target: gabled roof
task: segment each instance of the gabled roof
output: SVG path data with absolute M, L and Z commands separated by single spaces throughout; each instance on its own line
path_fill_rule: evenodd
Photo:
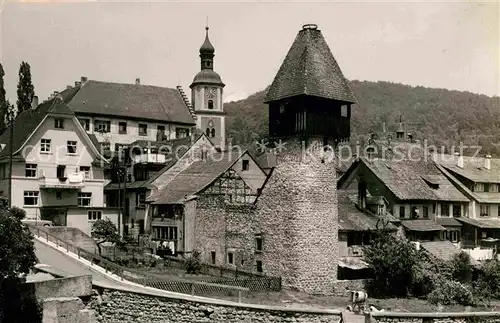
M 80 86 L 65 90 L 61 93 L 68 104 L 69 109 L 77 113 L 132 118 L 193 125 L 194 121 L 178 89 L 174 89 L 155 86 L 135 84 L 125 84 L 88 80 Z
M 458 166 L 457 165 L 457 156 L 441 154 L 437 154 L 436 158 L 438 163 L 450 171 L 474 182 L 491 183 L 500 183 L 500 159 L 492 158 L 490 160 L 490 164 L 491 166 L 489 170 L 484 167 L 485 163 L 485 157 L 473 157 L 463 156 L 463 168 Z
M 20 149 L 49 113 L 67 114 L 72 115 L 73 113 L 65 107 L 64 103 L 59 98 L 55 98 L 41 104 L 35 109 L 29 109 L 24 111 L 17 116 L 14 123 L 13 144 L 13 153 Z M 0 137 L 0 143 L 7 144 L 0 153 L 0 157 L 8 156 L 9 152 L 9 143 L 10 127 L 4 131 Z
M 245 152 L 240 157 L 226 152 L 214 152 L 204 160 L 196 161 L 183 171 L 178 174 L 167 184 L 147 200 L 154 204 L 182 204 L 185 198 L 196 194 L 202 190 L 214 181 L 230 168 Z
M 12 153 L 14 154 L 23 147 L 26 142 L 37 129 L 49 114 L 56 115 L 65 115 L 74 116 L 74 113 L 68 109 L 66 105 L 60 97 L 57 97 L 39 104 L 36 109 L 29 109 L 24 111 L 16 117 L 14 124 Z M 0 152 L 0 158 L 9 156 L 9 145 L 10 127 L 5 130 L 0 137 L 0 143 L 7 145 Z M 85 131 L 83 135 L 87 136 L 98 152 L 100 151 L 100 146 L 95 136 L 87 134 Z
M 416 161 L 412 160 L 392 160 L 376 159 L 370 160 L 363 158 L 359 158 L 339 181 L 338 185 L 340 189 L 350 179 L 352 179 L 355 172 L 362 165 L 369 171 L 384 185 L 393 193 L 395 197 L 401 200 L 418 200 L 466 202 L 470 200 L 458 190 L 440 171 L 432 161 L 420 160 Z M 432 188 L 424 178 L 432 178 L 432 183 L 439 183 L 438 188 Z
M 269 102 L 300 95 L 307 95 L 342 101 L 350 103 L 356 103 L 354 96 L 343 74 L 321 32 L 315 25 L 304 26 L 304 27 L 298 34 L 271 85 L 265 98 L 265 102 Z
M 396 230 L 396 226 L 390 222 L 391 215 L 385 218 L 380 218 L 374 215 L 368 214 L 360 210 L 352 203 L 338 203 L 338 213 L 339 231 L 370 231 L 382 229 L 387 222 L 385 229 Z

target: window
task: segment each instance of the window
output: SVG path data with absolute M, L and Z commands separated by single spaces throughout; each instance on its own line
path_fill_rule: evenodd
M 51 139 L 41 139 L 41 147 L 40 151 L 43 152 L 50 152 L 51 150 Z
M 93 221 L 100 220 L 102 217 L 102 212 L 100 211 L 88 211 L 88 221 Z
M 263 272 L 262 262 L 261 260 L 257 260 L 256 262 L 256 266 L 257 272 Z
M 210 138 L 211 137 L 215 137 L 215 129 L 213 128 L 206 128 L 206 136 Z
M 58 129 L 64 129 L 64 119 L 56 118 L 55 121 L 55 128 Z
M 78 206 L 85 207 L 91 206 L 91 199 L 92 193 L 83 192 L 79 192 L 78 195 Z
M 412 206 L 411 209 L 411 219 L 418 219 L 419 217 L 419 212 L 418 207 L 414 206 Z
M 139 124 L 139 135 L 146 136 L 147 136 L 147 124 Z
M 441 209 L 441 216 L 448 217 L 450 216 L 449 211 L 450 211 L 449 209 L 449 205 L 445 203 L 443 203 L 440 205 Z
M 146 201 L 146 193 L 137 193 L 136 196 L 136 206 L 139 207 L 145 207 Z
M 227 263 L 231 265 L 235 264 L 234 263 L 234 253 L 232 252 L 228 252 L 227 255 Z
M 399 211 L 400 218 L 405 218 L 405 206 L 400 206 L 400 213 Z
M 24 206 L 37 206 L 38 204 L 38 200 L 39 192 L 37 191 L 24 191 Z
M 89 131 L 90 129 L 90 120 L 88 119 L 79 119 L 80 123 L 84 129 L 85 131 Z
M 80 166 L 80 172 L 84 172 L 85 174 L 85 179 L 90 179 L 90 169 L 92 169 L 88 166 Z
M 490 192 L 497 192 L 499 191 L 498 186 L 498 184 L 490 184 Z
M 119 134 L 126 134 L 127 132 L 127 123 L 125 122 L 119 122 L 118 126 L 119 130 Z
M 483 183 L 475 183 L 474 190 L 476 192 L 482 192 L 484 191 L 484 187 Z
M 453 217 L 460 217 L 461 215 L 461 205 L 453 205 Z
M 263 250 L 263 241 L 262 236 L 258 235 L 255 239 L 256 243 L 256 252 L 262 252 Z
M 109 133 L 110 131 L 111 121 L 99 120 L 96 119 L 94 123 L 94 130 L 95 132 L 104 133 Z
M 480 208 L 480 216 L 489 216 L 489 205 L 481 205 Z
M 451 231 L 449 231 L 448 234 L 448 240 L 450 240 L 452 242 L 458 242 L 459 240 L 459 231 L 455 230 Z
M 157 127 L 157 141 L 163 141 L 167 140 L 167 138 L 165 132 L 165 126 L 160 125 L 158 126 Z
M 57 173 L 57 178 L 61 179 L 65 178 L 65 172 L 66 166 L 64 165 L 58 165 L 57 168 L 56 175 Z
M 341 116 L 344 117 L 348 117 L 348 109 L 347 105 L 342 105 L 341 108 Z
M 248 171 L 249 169 L 249 160 L 242 160 L 242 171 Z
M 176 128 L 176 139 L 184 138 L 189 136 L 189 129 L 181 128 Z
M 497 205 L 497 216 L 500 217 L 500 205 Z
M 215 128 L 212 128 L 211 131 L 211 136 L 212 138 L 215 137 Z
M 428 207 L 429 206 L 423 206 L 423 218 L 427 218 L 429 217 L 428 210 L 429 212 Z
M 214 104 L 213 100 L 208 100 L 208 109 L 213 109 L 214 108 Z
M 216 263 L 216 253 L 215 251 L 211 251 L 211 263 L 215 265 Z
M 76 154 L 77 152 L 77 142 L 75 141 L 67 141 L 67 153 L 70 154 Z
M 37 165 L 35 164 L 26 164 L 25 172 L 25 176 L 27 177 L 34 178 L 36 177 L 37 169 Z

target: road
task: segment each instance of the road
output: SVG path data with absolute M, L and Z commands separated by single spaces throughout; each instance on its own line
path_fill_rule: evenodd
M 35 239 L 35 243 L 36 255 L 39 259 L 39 263 L 49 265 L 52 267 L 72 275 L 86 275 L 91 274 L 92 276 L 93 282 L 98 283 L 101 285 L 120 286 L 125 286 L 125 285 L 102 274 L 95 270 L 90 269 L 89 267 L 81 263 L 76 260 L 66 256 L 61 252 Z

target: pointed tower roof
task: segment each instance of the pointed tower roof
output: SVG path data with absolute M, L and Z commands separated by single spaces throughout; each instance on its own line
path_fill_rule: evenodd
M 200 54 L 212 54 L 215 52 L 215 48 L 214 47 L 211 43 L 209 39 L 208 33 L 209 27 L 207 26 L 205 27 L 206 31 L 206 37 L 204 42 L 200 48 Z
M 317 29 L 317 25 L 304 25 L 302 30 L 298 34 L 268 91 L 265 102 L 269 102 L 283 99 L 289 97 L 300 95 L 308 95 L 352 103 L 356 103 L 354 96 L 341 70 L 331 52 L 320 30 Z

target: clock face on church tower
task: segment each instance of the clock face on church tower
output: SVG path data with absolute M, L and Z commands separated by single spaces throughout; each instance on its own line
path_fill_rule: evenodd
M 216 88 L 214 87 L 210 87 L 206 93 L 207 97 L 210 98 L 214 98 L 216 95 Z

